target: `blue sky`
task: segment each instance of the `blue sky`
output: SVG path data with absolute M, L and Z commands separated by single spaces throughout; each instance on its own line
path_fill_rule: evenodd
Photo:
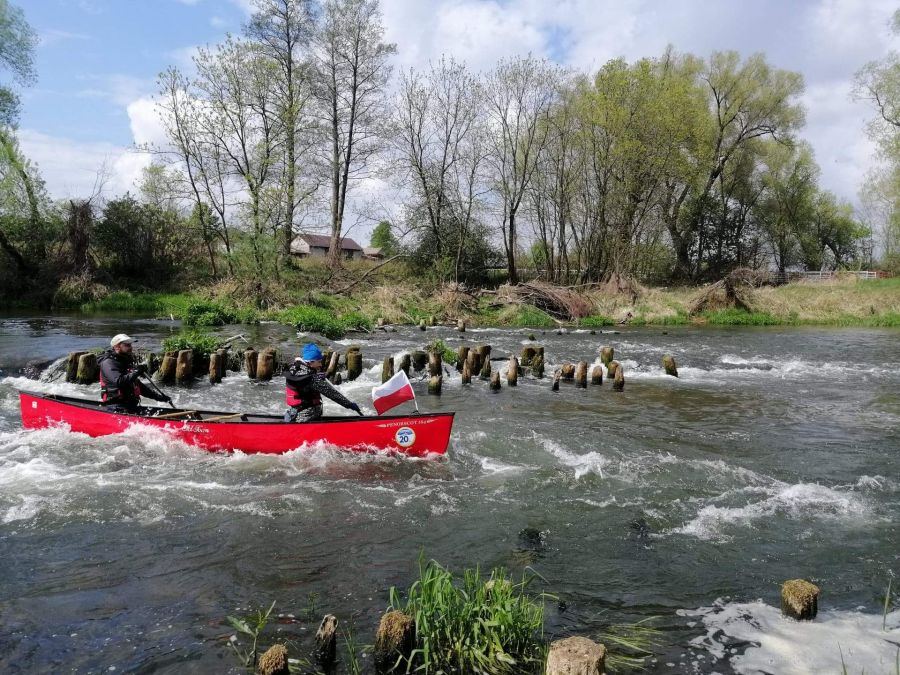
M 811 143 L 822 171 L 822 185 L 854 203 L 874 159 L 874 146 L 865 134 L 865 122 L 873 115 L 868 105 L 850 98 L 853 74 L 867 61 L 882 57 L 897 44 L 887 28 L 895 0 L 507 0 L 381 0 L 387 39 L 397 44 L 396 68 L 421 67 L 447 53 L 481 71 L 490 68 L 499 58 L 528 53 L 545 56 L 581 72 L 591 72 L 613 57 L 636 58 L 661 54 L 667 45 L 707 58 L 713 50 L 734 49 L 745 55 L 762 50 L 775 66 L 802 72 L 806 83 L 807 126 L 800 135 Z M 60 197 L 90 194 L 98 168 L 105 163 L 110 175 L 106 193 L 115 195 L 131 188 L 150 158 L 128 151 L 135 143 L 166 142 L 152 102 L 157 74 L 169 65 L 190 66 L 190 55 L 197 46 L 218 42 L 227 31 L 240 32 L 253 0 L 15 0 L 43 39 L 37 53 L 38 84 L 22 93 L 24 106 L 19 133 L 23 150 L 38 165 L 52 195 Z M 392 200 L 390 187 L 373 180 L 358 192 L 387 201 Z

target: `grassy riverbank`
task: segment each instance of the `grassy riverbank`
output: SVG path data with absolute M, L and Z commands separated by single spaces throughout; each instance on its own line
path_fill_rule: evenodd
M 379 318 L 393 324 L 417 324 L 420 320 L 446 322 L 462 318 L 471 327 L 551 328 L 564 327 L 598 328 L 623 323 L 634 325 L 796 326 L 803 325 L 878 327 L 900 327 L 900 278 L 865 281 L 846 279 L 815 283 L 798 283 L 755 289 L 752 294 L 752 312 L 725 306 L 690 315 L 690 306 L 703 288 L 644 288 L 637 298 L 591 290 L 582 294 L 595 309 L 591 315 L 572 321 L 561 321 L 530 304 L 503 304 L 495 294 L 463 293 L 445 288 L 424 288 L 397 279 L 386 285 L 363 287 L 347 296 L 279 288 L 268 308 L 260 309 L 232 285 L 224 284 L 177 294 L 116 292 L 72 308 L 88 313 L 129 312 L 182 320 L 189 325 L 219 325 L 272 320 L 318 332 L 333 339 L 355 329 L 371 330 Z

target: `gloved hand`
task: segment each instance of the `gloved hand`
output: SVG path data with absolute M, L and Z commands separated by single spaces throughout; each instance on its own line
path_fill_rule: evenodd
M 351 404 L 350 409 L 362 416 L 362 412 L 359 405 L 354 402 L 354 403 Z
M 134 372 L 139 376 L 145 375 L 148 371 L 148 367 L 145 363 L 140 363 L 134 368 Z

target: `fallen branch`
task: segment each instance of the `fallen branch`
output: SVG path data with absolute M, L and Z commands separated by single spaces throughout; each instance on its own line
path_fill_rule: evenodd
M 345 287 L 334 292 L 335 295 L 340 295 L 345 293 L 356 286 L 363 281 L 373 272 L 393 261 L 400 258 L 409 257 L 409 254 L 398 254 L 371 268 L 358 279 Z

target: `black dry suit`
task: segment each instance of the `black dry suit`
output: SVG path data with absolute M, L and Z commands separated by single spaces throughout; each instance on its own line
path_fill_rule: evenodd
M 314 371 L 298 358 L 285 373 L 286 387 L 285 391 L 286 403 L 290 408 L 285 416 L 285 421 L 308 421 L 316 419 L 322 415 L 322 395 L 346 408 L 357 410 L 358 406 L 344 396 L 327 381 L 325 373 Z
M 134 359 L 130 353 L 117 353 L 111 349 L 100 356 L 98 363 L 100 372 L 101 398 L 105 403 L 123 406 L 128 409 L 134 409 L 139 405 L 141 395 L 159 401 L 166 400 L 139 381 L 139 373 L 134 370 Z

